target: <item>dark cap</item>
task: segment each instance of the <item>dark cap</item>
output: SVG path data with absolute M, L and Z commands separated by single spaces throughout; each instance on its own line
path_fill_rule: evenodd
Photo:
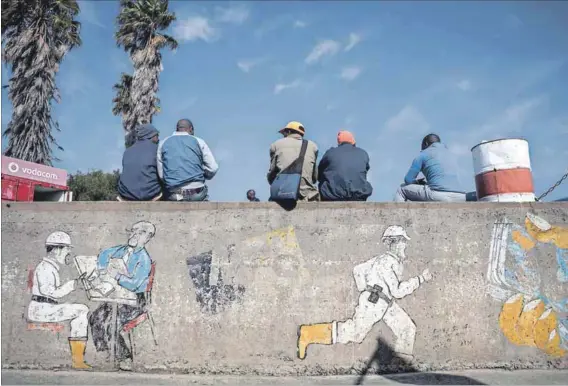
M 185 129 L 192 129 L 193 127 L 193 126 L 192 122 L 188 119 L 182 119 L 178 121 L 176 126 L 176 130 Z

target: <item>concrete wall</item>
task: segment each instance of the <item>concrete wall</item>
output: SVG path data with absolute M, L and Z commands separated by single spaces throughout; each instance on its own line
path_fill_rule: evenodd
M 337 374 L 358 372 L 383 346 L 412 352 L 399 359 L 378 358 L 380 368 L 402 369 L 405 362 L 420 370 L 494 367 L 567 368 L 568 268 L 568 203 L 516 204 L 375 204 L 369 203 L 303 204 L 288 212 L 273 204 L 175 203 L 75 203 L 2 204 L 2 367 L 54 368 L 71 366 L 66 326 L 62 332 L 28 330 L 27 309 L 31 296 L 27 288 L 28 269 L 34 267 L 45 255 L 44 241 L 50 232 L 61 230 L 71 234 L 75 255 L 95 256 L 104 248 L 127 243 L 127 229 L 140 219 L 155 224 L 157 233 L 147 246 L 148 253 L 157 264 L 151 307 L 158 346 L 154 346 L 147 322 L 134 331 L 135 348 L 134 369 L 142 371 L 180 371 L 193 373 L 274 374 Z M 413 279 L 399 287 L 399 296 L 385 313 L 381 301 L 371 304 L 356 290 L 354 267 L 376 256 L 375 265 L 360 268 L 366 278 L 385 277 L 399 260 L 385 259 L 386 246 L 380 242 L 386 228 L 395 225 L 403 227 L 409 237 L 403 273 L 396 272 L 399 282 L 416 276 L 429 269 L 432 280 Z M 90 339 L 86 351 L 86 361 L 100 370 L 111 366 L 105 352 L 97 352 Z M 298 332 L 301 326 L 323 323 L 318 327 L 304 327 L 305 337 L 327 344 L 311 344 L 303 361 L 297 357 Z M 65 301 L 83 303 L 93 310 L 101 303 L 88 301 L 82 289 L 71 293 Z M 544 232 L 524 223 L 528 212 L 552 224 L 539 223 Z M 62 280 L 78 276 L 74 266 L 61 268 Z M 358 306 L 355 322 L 339 323 L 335 329 L 327 323 L 352 319 Z M 418 288 L 411 288 L 415 280 L 421 283 Z

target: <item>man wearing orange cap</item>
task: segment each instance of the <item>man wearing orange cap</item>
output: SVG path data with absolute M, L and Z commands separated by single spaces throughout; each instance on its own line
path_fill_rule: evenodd
M 369 157 L 366 151 L 356 146 L 355 137 L 348 131 L 340 131 L 337 136 L 337 140 L 338 146 L 327 151 L 320 162 L 318 171 L 319 179 L 319 190 L 322 201 L 366 201 L 373 191 L 371 184 L 367 180 L 367 173 L 369 169 Z
M 271 186 L 278 174 L 284 170 L 294 162 L 300 155 L 302 145 L 302 141 L 305 134 L 305 128 L 300 122 L 292 121 L 279 131 L 284 138 L 278 140 L 271 144 L 270 149 L 270 168 L 266 178 Z M 299 201 L 315 201 L 319 200 L 319 194 L 316 186 L 317 178 L 317 170 L 316 165 L 318 153 L 317 145 L 313 142 L 308 140 L 302 169 L 302 173 L 298 198 Z

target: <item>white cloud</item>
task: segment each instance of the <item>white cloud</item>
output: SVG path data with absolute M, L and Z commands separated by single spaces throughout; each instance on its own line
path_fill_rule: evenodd
M 261 64 L 264 60 L 262 59 L 246 59 L 242 60 L 238 60 L 237 65 L 242 72 L 248 73 L 255 67 Z
M 274 94 L 278 94 L 287 89 L 296 88 L 301 86 L 302 82 L 298 79 L 297 79 L 293 81 L 293 82 L 285 84 L 285 83 L 276 84 L 274 88 Z
M 430 125 L 419 111 L 413 105 L 407 105 L 394 116 L 389 119 L 385 124 L 385 129 L 390 132 L 425 132 L 430 129 Z
M 464 79 L 456 84 L 457 87 L 463 91 L 467 91 L 471 89 L 471 85 L 472 86 L 470 81 L 466 79 Z
M 327 56 L 334 56 L 339 52 L 341 45 L 337 42 L 333 40 L 324 40 L 317 44 L 312 50 L 305 60 L 306 64 L 314 64 L 318 62 L 322 57 Z
M 346 52 L 347 52 L 354 48 L 361 40 L 361 36 L 355 33 L 350 33 L 349 37 L 349 41 L 347 45 L 344 50 Z
M 216 20 L 223 23 L 242 24 L 248 19 L 250 13 L 247 7 L 243 5 L 237 5 L 239 6 L 221 7 L 216 7 Z
M 211 26 L 209 21 L 207 18 L 199 16 L 193 16 L 184 20 L 180 20 L 174 27 L 173 31 L 175 38 L 183 42 L 184 41 L 194 41 L 200 39 L 206 42 L 211 42 L 215 40 L 218 34 L 216 29 Z
M 514 105 L 510 106 L 501 113 L 488 121 L 473 131 L 478 137 L 482 135 L 489 135 L 493 137 L 498 131 L 504 134 L 520 131 L 524 126 L 526 122 L 535 110 L 544 103 L 546 97 L 540 96 L 523 101 Z
M 307 23 L 301 20 L 296 20 L 294 23 L 294 28 L 305 28 L 307 25 Z
M 106 26 L 99 21 L 98 13 L 95 8 L 95 4 L 98 2 L 82 0 L 78 2 L 80 9 L 79 17 L 86 22 L 105 29 Z
M 355 79 L 359 76 L 361 72 L 361 68 L 356 66 L 349 66 L 351 67 L 347 67 L 343 68 L 340 75 L 342 79 L 349 81 L 351 81 Z

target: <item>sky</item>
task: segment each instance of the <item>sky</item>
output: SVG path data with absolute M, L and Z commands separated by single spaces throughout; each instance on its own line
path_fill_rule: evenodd
M 249 188 L 255 189 L 260 200 L 267 200 L 270 191 L 266 179 L 269 164 L 269 145 L 281 136 L 277 133 L 289 120 L 301 121 L 306 129 L 306 137 L 319 145 L 319 160 L 327 149 L 336 145 L 337 132 L 343 128 L 354 132 L 358 146 L 370 153 L 369 179 L 375 189 L 369 201 L 391 201 L 414 157 L 418 155 L 422 138 L 432 132 L 438 134 L 457 160 L 464 189 L 475 191 L 471 148 L 483 140 L 521 137 L 528 140 L 537 197 L 568 171 L 568 2 L 524 1 L 429 2 L 377 1 L 204 2 L 170 1 L 170 9 L 178 16 L 167 32 L 180 42 L 177 51 L 164 51 L 158 94 L 163 109 L 153 120 L 162 139 L 174 132 L 177 119 L 188 118 L 194 123 L 196 135 L 206 140 L 221 168 L 209 184 L 210 201 L 243 201 Z M 113 84 L 119 80 L 121 72 L 133 73 L 128 55 L 116 45 L 114 37 L 119 1 L 80 1 L 83 45 L 68 53 L 56 78 L 63 100 L 52 109 L 62 131 L 55 135 L 63 150 L 54 152 L 60 160 L 53 165 L 72 172 L 98 169 L 109 171 L 120 168 L 124 142 L 121 119 L 112 115 Z M 2 130 L 10 121 L 11 107 L 6 90 L 2 90 Z M 567 181 L 545 199 L 552 200 L 568 196 Z M 2 84 L 6 84 L 10 74 L 2 65 Z

